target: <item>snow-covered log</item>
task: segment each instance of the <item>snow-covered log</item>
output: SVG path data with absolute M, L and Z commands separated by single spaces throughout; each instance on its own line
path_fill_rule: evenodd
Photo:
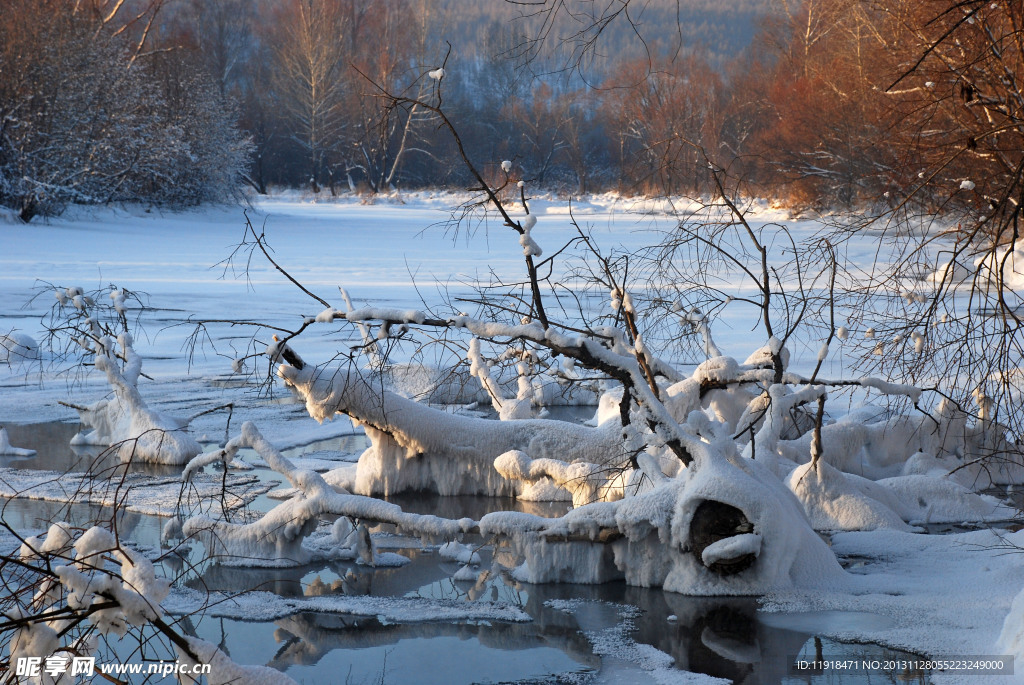
M 252 448 L 272 469 L 286 477 L 300 493 L 276 507 L 254 523 L 234 523 L 198 516 L 188 519 L 182 527 L 184 537 L 197 537 L 206 545 L 207 554 L 225 565 L 287 567 L 308 562 L 315 553 L 302 544 L 324 516 L 339 516 L 368 521 L 394 524 L 402 531 L 413 535 L 452 539 L 476 528 L 477 523 L 471 519 L 450 520 L 428 515 L 407 514 L 396 505 L 380 500 L 336 490 L 315 471 L 297 468 L 264 438 L 251 422 L 245 422 L 241 434 L 212 456 L 203 455 L 190 462 L 182 476 L 186 481 L 199 468 L 218 459 L 229 464 L 239 448 Z M 346 540 L 339 540 L 333 555 L 341 559 L 367 555 L 365 528 L 360 527 Z M 365 563 L 375 563 L 371 548 Z
M 568 463 L 554 459 L 532 459 L 524 452 L 517 450 L 511 450 L 494 459 L 494 467 L 503 476 L 514 481 L 521 481 L 530 483 L 548 479 L 556 486 L 568 490 L 572 496 L 573 506 L 577 507 L 597 501 L 610 501 L 620 499 L 625 495 L 632 470 L 625 470 L 620 467 L 611 468 L 585 462 Z
M 525 560 L 512 575 L 527 582 L 564 581 L 594 583 L 623 578 L 629 584 L 700 595 L 747 595 L 784 587 L 808 587 L 830 582 L 840 570 L 835 558 L 810 526 L 798 502 L 771 470 L 734 452 L 730 457 L 713 450 L 673 478 L 664 477 L 643 493 L 612 502 L 597 502 L 577 507 L 561 518 L 547 519 L 515 512 L 493 513 L 478 522 L 468 519 L 455 521 L 428 515 L 407 514 L 394 504 L 333 489 L 318 473 L 296 468 L 260 435 L 252 423 L 245 423 L 240 434 L 213 456 L 200 456 L 186 468 L 185 477 L 217 459 L 229 464 L 240 447 L 252 447 L 271 467 L 286 477 L 300 492 L 253 523 L 236 524 L 200 516 L 187 520 L 182 534 L 202 540 L 210 555 L 226 566 L 289 566 L 304 563 L 325 552 L 302 544 L 325 515 L 393 524 L 405 533 L 449 540 L 474 531 L 506 540 L 515 554 Z M 362 557 L 366 563 L 375 563 L 371 545 L 358 544 L 362 525 L 326 553 L 341 558 Z M 521 454 L 516 464 L 529 471 L 531 466 Z M 537 469 L 551 471 L 552 463 L 540 463 Z M 497 461 L 515 459 L 514 452 Z
M 278 375 L 305 400 L 310 415 L 322 422 L 342 412 L 363 424 L 373 445 L 360 457 L 353 486 L 356 493 L 368 495 L 386 495 L 409 490 L 433 490 L 443 495 L 468 494 L 512 495 L 520 493 L 523 485 L 502 476 L 494 467 L 494 459 L 510 450 L 520 450 L 535 458 L 551 458 L 564 462 L 606 460 L 599 466 L 619 469 L 624 463 L 622 427 L 610 421 L 595 427 L 538 419 L 499 421 L 452 414 L 380 389 L 357 371 L 347 371 L 306 366 L 303 370 L 281 365 Z

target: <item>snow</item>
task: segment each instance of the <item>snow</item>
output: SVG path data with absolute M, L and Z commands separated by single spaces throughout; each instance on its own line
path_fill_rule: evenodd
M 878 485 L 884 486 L 895 494 L 901 515 L 911 523 L 932 523 L 1004 521 L 1014 519 L 1018 512 L 991 497 L 973 493 L 961 484 L 946 478 L 917 474 L 877 480 Z
M 753 460 L 733 458 L 706 463 L 689 479 L 684 497 L 680 499 L 672 518 L 672 536 L 681 544 L 687 540 L 689 523 L 698 506 L 707 499 L 723 502 L 741 510 L 753 525 L 753 531 L 763 539 L 760 553 L 754 566 L 746 572 L 729 577 L 724 581 L 696 562 L 693 555 L 679 555 L 664 584 L 665 589 L 686 594 L 760 594 L 780 586 L 811 587 L 832 584 L 842 573 L 830 550 L 810 526 L 799 503 L 785 486 L 768 468 Z
M 242 425 L 241 434 L 232 440 L 218 453 L 220 459 L 227 460 L 239 449 L 245 447 L 253 449 L 276 471 L 285 477 L 300 493 L 275 507 L 256 522 L 236 523 L 216 519 L 206 515 L 193 516 L 183 523 L 182 532 L 186 539 L 195 538 L 203 542 L 208 555 L 224 566 L 290 567 L 303 564 L 315 558 L 359 559 L 369 565 L 394 565 L 398 560 L 378 557 L 372 548 L 366 528 L 362 523 L 342 543 L 324 550 L 314 549 L 302 543 L 316 528 L 322 515 L 335 515 L 377 522 L 392 523 L 407 533 L 436 537 L 454 538 L 475 527 L 477 523 L 470 519 L 451 520 L 432 516 L 405 513 L 396 505 L 380 500 L 335 490 L 315 471 L 297 468 L 263 437 L 251 421 Z M 214 460 L 204 455 L 194 459 L 185 469 L 181 480 L 189 482 L 200 468 Z
M 1012 294 L 1013 299 L 1018 297 L 1017 293 L 1024 291 L 1024 241 L 1019 240 L 1011 246 L 1001 246 L 974 260 L 974 270 L 953 267 L 954 271 L 951 280 L 953 286 L 957 287 L 969 284 L 977 273 L 978 280 L 996 290 Z M 938 278 L 941 272 L 936 272 L 932 278 Z M 948 264 L 941 271 L 949 268 Z
M 201 452 L 202 448 L 184 429 L 185 422 L 163 413 L 150 409 L 137 387 L 142 365 L 142 358 L 135 352 L 131 336 L 125 332 L 118 339 L 120 354 L 125 360 L 123 370 L 118 360 L 118 354 L 112 345 L 97 345 L 95 364 L 96 369 L 106 374 L 107 380 L 115 392 L 112 400 L 103 399 L 78 411 L 83 424 L 93 430 L 80 433 L 72 439 L 72 445 L 114 445 L 122 461 L 129 462 L 134 460 L 165 464 L 181 465 Z
M 31 623 L 15 630 L 10 642 L 10 658 L 15 664 L 20 658 L 45 657 L 54 653 L 60 645 L 56 630 L 43 623 Z M 6 614 L 13 619 L 22 618 L 25 613 L 18 611 Z
M 534 420 L 498 421 L 448 413 L 407 399 L 387 390 L 377 394 L 358 372 L 308 366 L 301 370 L 283 365 L 278 371 L 281 378 L 303 398 L 312 417 L 323 422 L 343 410 L 351 412 L 363 422 L 372 445 L 359 459 L 353 492 L 366 495 L 389 494 L 410 490 L 430 490 L 449 495 L 459 493 L 514 494 L 520 486 L 501 476 L 493 466 L 495 458 L 511 449 L 520 449 L 534 457 L 567 460 L 591 454 L 615 454 L 620 439 L 619 430 L 610 424 L 592 428 L 578 425 Z M 391 423 L 391 434 L 385 434 L 372 427 Z
M 529 213 L 521 220 L 520 224 L 522 231 L 519 241 L 522 248 L 524 256 L 531 257 L 542 256 L 542 250 L 538 243 L 532 237 L 532 231 L 535 227 L 537 223 L 537 214 Z
M 5 428 L 0 427 L 0 456 L 13 456 L 28 457 L 36 454 L 36 451 L 31 449 L 15 447 L 10 444 L 9 437 Z
M 599 583 L 622 577 L 630 585 L 655 587 L 690 595 L 753 595 L 778 587 L 814 587 L 831 584 L 843 574 L 827 546 L 810 527 L 798 502 L 769 469 L 749 459 L 706 456 L 693 473 L 666 481 L 644 493 L 615 502 L 599 502 L 574 509 L 559 519 L 542 519 L 525 514 L 499 513 L 486 515 L 480 522 L 481 533 L 506 535 L 525 561 L 513 574 L 522 581 Z M 688 552 L 690 519 L 705 500 L 723 502 L 741 510 L 752 523 L 759 551 L 755 566 L 736 575 L 720 576 Z M 743 537 L 711 551 L 711 556 L 754 547 L 754 538 Z M 600 540 L 600 534 L 608 528 L 619 535 Z M 580 536 L 579 541 L 559 541 L 559 537 Z
M 494 462 L 495 469 L 503 476 L 510 480 L 534 482 L 548 479 L 554 487 L 567 490 L 571 493 L 573 504 L 577 507 L 596 501 L 618 498 L 611 495 L 610 490 L 615 489 L 615 484 L 609 484 L 605 468 L 598 465 L 581 462 L 571 464 L 554 459 L 531 459 L 525 452 L 518 450 L 511 450 L 498 456 Z M 619 484 L 621 490 L 621 478 Z
M 193 478 L 183 500 L 181 482 L 178 477 L 154 477 L 139 473 L 126 473 L 110 481 L 105 473 L 96 478 L 80 473 L 66 473 L 43 470 L 26 470 L 14 468 L 0 468 L 0 497 L 29 499 L 68 503 L 85 503 L 111 507 L 116 505 L 123 510 L 158 516 L 172 516 L 182 501 L 198 500 L 215 501 L 221 506 L 220 493 L 225 482 L 220 475 L 203 475 Z M 229 474 L 226 480 L 229 490 L 222 502 L 229 510 L 239 508 L 271 488 L 270 484 L 262 483 L 255 477 Z
M 464 564 L 478 564 L 482 561 L 478 552 L 468 545 L 464 545 L 455 541 L 444 543 L 438 550 L 439 556 L 443 559 L 460 562 Z
M 348 614 L 347 615 L 377 617 L 384 621 L 399 623 L 411 623 L 429 621 L 458 621 L 489 620 L 515 622 L 530 621 L 529 615 L 520 608 L 506 603 L 485 601 L 470 602 L 410 597 L 349 596 L 333 594 L 305 597 L 285 597 L 265 591 L 254 591 L 241 594 L 208 593 L 188 588 L 175 588 L 161 606 L 170 615 L 189 615 L 205 607 L 206 616 L 269 621 L 304 612 Z
M 875 480 L 938 470 L 951 474 L 954 480 L 973 487 L 985 487 L 991 483 L 1015 482 L 1022 475 L 1020 465 L 1008 460 L 982 467 L 975 460 L 984 449 L 985 442 L 993 437 L 980 420 L 969 425 L 967 415 L 951 403 L 943 401 L 929 414 L 890 415 L 885 409 L 868 405 L 858 407 L 822 428 L 823 459 L 842 472 Z M 809 454 L 810 433 L 797 439 L 777 441 L 777 451 L 787 474 L 797 464 L 806 462 Z M 889 387 L 882 383 L 888 392 L 900 394 L 913 393 L 915 389 L 908 386 Z M 1008 444 L 1004 449 L 1013 450 Z
M 184 685 L 197 685 L 201 682 L 205 682 L 209 685 L 230 685 L 241 682 L 254 685 L 298 685 L 293 679 L 276 669 L 264 666 L 239 665 L 234 662 L 215 645 L 194 637 L 186 636 L 185 638 L 193 654 L 198 658 L 198 662 L 190 657 L 188 653 L 177 646 L 177 650 L 179 662 L 190 667 L 187 673 L 179 673 L 179 681 Z M 197 663 L 210 664 L 210 671 L 204 680 L 192 676 L 192 670 Z
M 706 547 L 701 554 L 702 561 L 707 566 L 726 560 L 733 560 L 749 554 L 756 556 L 760 554 L 762 539 L 760 535 L 751 533 L 734 536 L 717 541 Z
M 1008 644 L 1004 624 L 1019 591 L 1021 574 L 1024 570 L 1024 556 L 1005 552 L 1024 543 L 1022 533 L 1005 534 L 989 530 L 949 535 L 928 535 L 889 530 L 840 533 L 832 536 L 832 549 L 843 558 L 867 561 L 861 566 L 852 567 L 844 580 L 825 591 L 777 592 L 767 595 L 761 609 L 774 612 L 829 611 L 869 612 L 889 619 L 872 625 L 840 620 L 820 631 L 824 637 L 853 641 L 870 641 L 924 655 L 1002 655 L 1013 646 L 1013 636 Z M 1005 682 L 1006 678 L 935 673 L 931 676 L 934 683 Z M 1019 626 L 1019 616 L 1009 619 L 1010 626 Z
M 38 344 L 32 336 L 16 331 L 10 331 L 5 334 L 0 334 L 0 363 L 16 364 L 39 359 L 40 354 Z
M 531 232 L 542 217 L 547 247 L 574 235 L 563 203 L 536 197 L 521 222 L 526 233 L 455 243 L 428 231 L 412 239 L 408 226 L 424 227 L 443 217 L 452 197 L 408 193 L 404 205 L 258 199 L 280 261 L 315 292 L 329 292 L 342 283 L 361 299 L 358 307 L 326 308 L 293 291 L 273 269 L 256 263 L 245 280 L 209 271 L 240 238 L 239 212 L 230 208 L 146 215 L 131 209 L 73 211 L 47 225 L 45 252 L 38 231 L 6 225 L 0 265 L 0 329 L 42 341 L 46 333 L 28 322 L 43 311 L 41 301 L 20 312 L 35 279 L 98 285 L 117 313 L 136 313 L 121 286 L 150 291 L 155 311 L 142 312 L 150 332 L 137 346 L 105 338 L 99 364 L 72 392 L 92 403 L 94 441 L 108 444 L 151 427 L 180 432 L 182 416 L 244 395 L 228 374 L 248 355 L 272 345 L 264 335 L 252 350 L 241 331 L 227 325 L 210 329 L 219 349 L 195 355 L 192 377 L 185 378 L 184 329 L 169 327 L 189 314 L 218 319 L 229 302 L 232 315 L 292 328 L 305 321 L 319 322 L 290 345 L 311 363 L 301 371 L 287 365 L 279 370 L 314 417 L 324 421 L 358 405 L 371 445 L 353 467 L 319 477 L 331 460 L 283 459 L 283 448 L 354 432 L 348 419 L 321 426 L 300 419 L 301 406 L 240 400 L 235 417 L 255 419 L 272 450 L 262 461 L 289 480 L 291 498 L 261 520 L 228 524 L 211 508 L 182 526 L 194 534 L 223 533 L 222 562 L 248 564 L 360 558 L 371 564 L 402 563 L 362 541 L 349 520 L 388 520 L 466 556 L 461 536 L 477 522 L 414 516 L 362 495 L 429 489 L 445 492 L 573 498 L 574 510 L 553 520 L 511 513 L 484 516 L 480 529 L 505 536 L 519 559 L 511 574 L 524 581 L 625 582 L 690 594 L 770 594 L 771 607 L 800 611 L 861 609 L 893 617 L 891 628 L 837 627 L 840 638 L 875 640 L 925 653 L 1021 653 L 1024 612 L 1018 555 L 996 555 L 1001 539 L 989 532 L 944 536 L 913 535 L 906 523 L 995 521 L 1014 513 L 974 491 L 990 482 L 971 462 L 992 436 L 983 423 L 914 386 L 869 375 L 859 387 L 919 403 L 923 411 L 891 412 L 852 403 L 845 417 L 830 394 L 821 461 L 812 469 L 808 436 L 792 439 L 792 421 L 781 412 L 821 391 L 772 394 L 779 407 L 754 428 L 759 437 L 757 454 L 730 451 L 724 437 L 755 410 L 758 394 L 740 384 L 702 394 L 700 382 L 771 381 L 773 352 L 782 356 L 789 380 L 823 360 L 822 377 L 844 375 L 852 343 L 823 348 L 821 335 L 772 341 L 739 364 L 754 344 L 740 289 L 719 318 L 699 329 L 709 358 L 688 378 L 671 378 L 661 433 L 622 436 L 615 393 L 603 396 L 596 426 L 551 425 L 535 419 L 497 422 L 409 402 L 409 396 L 490 402 L 466 370 L 446 379 L 446 360 L 414 360 L 382 382 L 386 394 L 370 396 L 358 389 L 379 378 L 361 369 L 318 366 L 360 340 L 348 324 L 419 323 L 439 315 L 431 293 L 421 302 L 415 285 L 441 278 L 458 298 L 491 279 L 483 264 L 511 282 L 523 274 L 522 255 L 541 254 Z M 0 417 L 6 422 L 67 417 L 55 400 L 67 398 L 67 386 L 49 371 L 27 377 L 51 356 L 45 348 L 29 364 L 15 360 L 7 343 Z M 378 598 L 339 597 L 314 608 L 312 598 L 287 598 L 291 611 L 347 611 L 399 621 L 428 620 L 431 612 L 457 620 L 522 620 L 469 604 L 443 609 L 415 599 L 389 607 Z M 114 498 L 77 474 L 0 470 L 0 495 L 112 504 Z M 597 197 L 572 204 L 602 240 L 629 250 L 650 240 L 649 232 L 620 229 L 628 206 L 656 213 L 656 203 Z M 699 556 L 687 551 L 689 522 L 701 502 L 712 499 L 738 507 L 754 529 L 711 544 Z M 126 509 L 186 518 L 177 505 L 182 481 L 131 473 L 127 480 Z M 468 316 L 451 316 L 452 325 L 481 338 L 515 335 L 580 346 L 576 336 L 543 331 L 536 323 L 489 325 Z M 209 608 L 257 618 L 287 610 L 269 595 L 245 595 Z M 540 382 L 531 372 L 491 378 L 515 419 L 531 408 L 519 381 Z M 622 444 L 650 444 L 616 482 L 596 476 L 595 452 L 620 459 Z M 46 306 L 91 312 L 84 287 L 45 286 Z M 677 432 L 701 456 L 685 470 L 662 446 Z M 219 490 L 221 473 L 203 474 L 195 461 L 187 472 L 199 495 L 211 499 Z M 755 566 L 735 576 L 718 577 L 706 565 L 755 553 Z M 641 646 L 630 652 L 658 678 L 675 675 L 658 655 Z M 653 337 L 627 349 L 620 336 L 614 350 L 594 349 L 605 361 L 654 350 Z M 140 381 L 135 360 L 114 360 L 109 351 L 137 349 L 154 381 Z M 201 418 L 193 434 L 222 435 L 224 419 Z M 857 239 L 851 246 L 854 261 L 876 254 L 877 241 Z M 249 488 L 246 500 L 271 486 L 228 473 L 230 484 Z M 926 354 L 934 333 L 909 332 L 915 354 Z M 312 535 L 306 527 L 340 513 L 331 535 Z M 1020 482 L 1020 468 L 992 468 L 994 482 Z M 843 573 L 832 554 L 870 561 Z M 51 636 L 44 631 L 17 639 L 46 649 Z M 402 426 L 391 436 L 377 430 L 383 415 Z M 187 605 L 183 589 L 174 589 L 163 607 Z M 786 222 L 797 235 L 818 230 L 814 222 Z M 849 325 L 870 340 L 876 331 L 853 317 Z M 196 445 L 167 459 L 178 464 L 200 453 Z M 266 371 L 266 358 L 249 357 L 245 368 Z M 217 449 L 203 457 L 209 463 L 232 461 Z M 888 355 L 892 331 L 876 321 Z M 173 517 L 165 528 L 167 540 L 181 537 Z M 814 530 L 833 530 L 831 551 Z M 553 380 L 544 389 L 547 401 L 561 391 Z M 1007 285 L 1018 287 L 1016 270 L 1007 269 Z M 472 581 L 470 563 L 455 574 Z M 638 305 L 619 292 L 620 308 Z M 63 535 L 52 527 L 42 544 Z M 152 268 L 157 253 L 165 268 Z
M 877 390 L 882 393 L 889 395 L 903 395 L 909 398 L 916 405 L 919 401 L 923 390 L 917 387 L 905 384 L 892 383 L 873 377 L 863 377 L 858 380 L 860 385 Z
M 1009 612 L 1004 620 L 1002 630 L 996 646 L 998 652 L 1012 655 L 1018 664 L 1024 662 L 1024 589 L 1014 599 Z
M 584 634 L 591 644 L 595 654 L 600 655 L 606 665 L 610 662 L 627 662 L 636 665 L 658 685 L 724 685 L 732 681 L 682 670 L 675 666 L 675 658 L 650 645 L 637 643 L 630 636 L 639 611 L 629 605 L 607 604 L 608 607 L 616 611 L 619 620 L 613 625 L 605 628 L 584 630 Z M 546 603 L 553 608 L 568 614 L 583 613 L 589 603 L 578 601 L 567 601 L 550 600 Z M 677 617 L 670 615 L 669 620 Z
M 872 497 L 857 487 L 851 479 L 858 477 L 844 474 L 824 461 L 819 461 L 817 465 L 808 463 L 793 470 L 787 480 L 787 484 L 801 502 L 813 528 L 820 531 L 893 529 L 900 530 L 911 530 L 894 509 L 898 505 L 894 497 L 889 497 L 887 503 L 879 500 L 885 498 L 884 494 L 879 498 Z
M 163 616 L 159 605 L 170 592 L 170 581 L 156 577 L 153 564 L 143 556 L 128 548 L 119 546 L 110 530 L 94 526 L 79 534 L 76 540 L 68 524 L 60 523 L 52 525 L 41 545 L 38 538 L 27 539 L 21 551 L 22 562 L 29 566 L 37 565 L 52 571 L 52 576 L 43 582 L 33 599 L 33 610 L 43 614 L 66 606 L 72 609 L 89 610 L 87 619 L 100 635 L 123 636 L 131 626 L 141 627 Z M 30 623 L 16 630 L 11 643 L 11 657 L 48 657 L 62 646 L 61 639 L 66 631 L 57 632 L 54 628 L 64 625 L 59 621 L 50 625 L 40 622 Z M 113 606 L 98 608 L 92 606 L 107 601 L 115 602 Z

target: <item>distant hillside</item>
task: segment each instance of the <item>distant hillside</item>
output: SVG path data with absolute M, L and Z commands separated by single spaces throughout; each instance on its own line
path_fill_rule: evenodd
M 774 0 L 631 0 L 627 9 L 605 25 L 596 24 L 595 11 L 606 6 L 614 10 L 621 7 L 619 0 L 597 3 L 584 0 L 566 0 L 552 21 L 548 9 L 556 3 L 551 0 L 539 6 L 498 0 L 442 0 L 439 11 L 434 12 L 434 35 L 451 42 L 460 56 L 490 57 L 496 52 L 525 46 L 524 42 L 545 35 L 540 71 L 571 64 L 580 55 L 581 42 L 594 41 L 584 56 L 584 69 L 592 76 L 598 76 L 611 61 L 644 56 L 645 52 L 668 54 L 704 49 L 713 65 L 719 66 L 748 46 L 754 37 L 760 18 L 769 12 Z

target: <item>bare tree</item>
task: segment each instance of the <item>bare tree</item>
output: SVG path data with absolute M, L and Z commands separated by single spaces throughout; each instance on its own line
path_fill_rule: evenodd
M 348 56 L 344 42 L 338 38 L 349 32 L 349 6 L 340 0 L 294 0 L 281 6 L 279 19 L 271 34 L 278 68 L 273 73 L 276 102 L 288 115 L 292 123 L 293 140 L 304 151 L 311 189 L 317 192 L 324 181 L 334 183 L 331 175 L 332 157 L 342 151 L 347 122 L 342 109 L 348 83 L 345 77 Z

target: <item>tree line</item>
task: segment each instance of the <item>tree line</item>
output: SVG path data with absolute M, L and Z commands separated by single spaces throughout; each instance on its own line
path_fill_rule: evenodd
M 950 202 L 974 210 L 1018 201 L 1024 133 L 1020 80 L 1024 77 L 1024 10 L 1016 0 L 803 0 L 752 0 L 723 9 L 697 1 L 624 2 L 597 14 L 592 3 L 485 3 L 486 7 L 431 0 L 11 0 L 0 26 L 0 201 L 28 218 L 73 203 L 132 199 L 177 205 L 227 197 L 244 183 L 260 194 L 277 185 L 330 193 L 469 184 L 452 143 L 429 110 L 389 105 L 385 92 L 422 100 L 435 84 L 429 73 L 444 65 L 444 105 L 482 169 L 498 174 L 497 161 L 513 160 L 513 175 L 541 187 L 576 192 L 707 194 L 716 191 L 703 152 L 758 194 L 797 206 L 854 206 L 865 202 L 898 205 L 910 197 L 934 208 Z

